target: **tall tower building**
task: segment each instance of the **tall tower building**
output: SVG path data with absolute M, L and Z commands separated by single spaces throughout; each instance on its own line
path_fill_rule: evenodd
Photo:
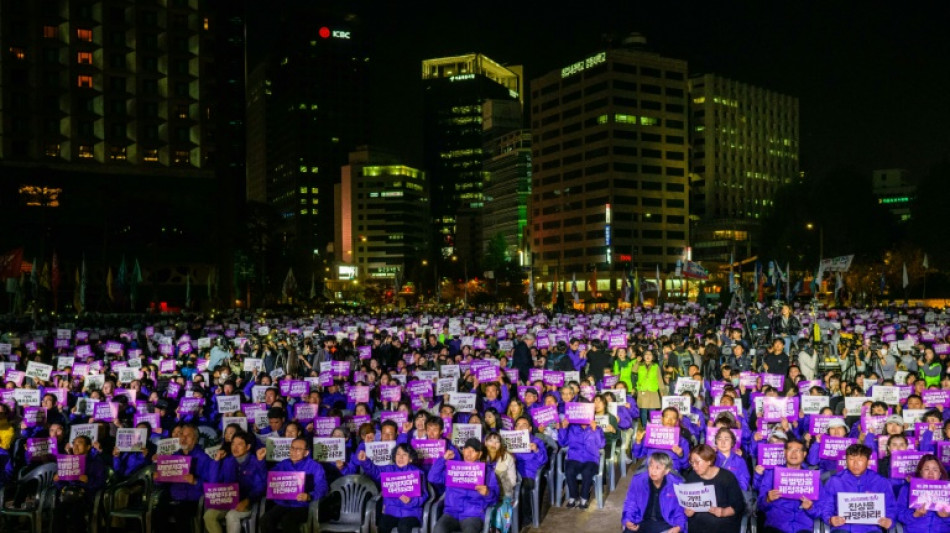
M 248 138 L 254 151 L 263 149 L 263 153 L 248 154 L 248 200 L 265 200 L 277 211 L 283 236 L 284 263 L 276 268 L 292 267 L 299 279 L 317 271 L 320 280 L 333 253 L 334 202 L 333 187 L 339 182 L 340 168 L 347 163 L 349 152 L 367 141 L 367 72 L 369 57 L 360 19 L 354 15 L 332 15 L 316 7 L 312 12 L 298 13 L 282 22 L 282 37 L 264 63 L 252 69 L 248 84 Z
M 349 163 L 341 169 L 341 182 L 335 186 L 336 211 L 335 230 L 337 245 L 335 249 L 336 270 L 331 269 L 337 280 L 357 279 L 362 282 L 381 282 L 389 287 L 407 281 L 407 272 L 414 271 L 424 257 L 430 230 L 428 186 L 424 172 L 400 163 L 398 157 L 364 146 L 349 154 Z
M 916 199 L 917 193 L 916 186 L 911 182 L 909 172 L 904 169 L 877 169 L 872 172 L 872 193 L 879 203 L 887 208 L 897 221 L 902 223 L 910 220 L 912 214 L 911 207 Z
M 522 109 L 518 102 L 490 100 L 483 107 L 483 123 L 485 140 L 483 169 L 485 173 L 484 195 L 484 207 L 482 213 L 482 242 L 480 250 L 484 253 L 489 249 L 489 242 L 499 234 L 505 239 L 507 255 L 512 259 L 520 254 L 523 262 L 526 252 L 525 242 L 528 219 L 527 205 L 531 187 L 531 135 L 529 130 L 523 128 Z
M 646 51 L 641 36 L 630 36 L 621 47 L 593 52 L 584 58 L 531 81 L 533 157 L 530 236 L 536 282 L 552 282 L 556 275 L 561 283 L 577 272 L 579 279 L 590 280 L 596 268 L 598 291 L 617 290 L 623 265 L 618 265 L 619 259 L 652 273 L 658 264 L 664 272 L 672 269 L 688 244 L 687 143 L 687 62 Z
M 731 254 L 736 260 L 755 254 L 753 246 L 763 217 L 771 205 L 778 189 L 799 176 L 799 104 L 797 98 L 756 87 L 713 74 L 690 77 L 691 143 L 691 187 L 693 192 L 691 214 L 695 220 L 693 231 L 693 255 L 696 260 L 728 262 Z
M 522 101 L 522 66 L 504 66 L 481 54 L 464 55 L 430 59 L 422 61 L 422 76 L 424 93 L 424 164 L 430 178 L 432 197 L 432 212 L 436 235 L 436 255 L 444 259 L 455 255 L 464 261 L 472 261 L 477 255 L 481 241 L 477 237 L 480 233 L 466 232 L 470 237 L 465 249 L 458 248 L 457 237 L 461 231 L 457 226 L 460 218 L 466 219 L 469 227 L 478 225 L 479 212 L 484 204 L 484 171 L 482 167 L 485 157 L 483 143 L 482 122 L 483 104 L 490 99 Z

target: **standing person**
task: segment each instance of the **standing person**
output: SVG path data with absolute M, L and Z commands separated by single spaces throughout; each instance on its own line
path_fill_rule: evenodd
M 650 412 L 661 407 L 660 395 L 660 385 L 661 381 L 659 364 L 655 361 L 652 351 L 646 350 L 643 355 L 643 361 L 634 365 L 633 371 L 637 374 L 637 382 L 636 386 L 637 394 L 637 404 L 640 410 L 641 423 L 641 427 L 645 427 L 649 420 L 649 416 Z
M 872 450 L 863 444 L 853 444 L 846 449 L 847 468 L 829 479 L 822 488 L 819 504 L 819 514 L 823 521 L 831 526 L 831 532 L 870 533 L 879 533 L 880 527 L 889 530 L 898 511 L 890 483 L 875 472 L 867 469 Z M 840 515 L 837 504 L 837 496 L 839 492 L 879 493 L 884 495 L 886 517 L 879 519 L 877 525 L 868 525 L 846 524 L 845 518 Z
M 682 482 L 677 476 L 671 476 L 672 462 L 667 455 L 659 453 L 649 455 L 647 471 L 637 474 L 632 480 L 624 503 L 621 521 L 625 533 L 679 533 L 685 531 L 687 526 L 687 519 L 682 508 L 679 504 L 673 487 Z
M 765 526 L 764 533 L 811 533 L 813 526 L 814 520 L 819 517 L 817 502 L 810 500 L 803 495 L 800 499 L 782 498 L 778 490 L 773 490 L 774 482 L 774 469 L 766 469 L 763 474 L 760 484 L 761 489 L 758 496 L 758 509 L 765 513 Z M 792 439 L 785 443 L 784 450 L 786 462 L 786 469 L 801 470 L 806 456 L 805 445 L 800 441 Z
M 619 382 L 625 383 L 630 391 L 634 390 L 633 370 L 636 365 L 635 361 L 630 357 L 628 357 L 628 352 L 627 348 L 619 347 L 614 349 L 613 354 L 613 363 L 612 374 L 618 376 Z
M 239 483 L 239 501 L 236 507 L 230 510 L 206 509 L 203 516 L 203 520 L 208 533 L 223 533 L 219 520 L 224 519 L 227 533 L 241 533 L 241 520 L 250 516 L 250 506 L 264 495 L 266 486 L 266 467 L 263 461 L 259 460 L 251 451 L 256 439 L 245 431 L 239 431 L 232 436 L 230 447 L 231 454 L 227 455 L 224 450 L 219 450 L 216 459 L 219 463 L 215 483 Z
M 261 529 L 263 533 L 276 533 L 279 525 L 283 532 L 292 532 L 299 528 L 300 524 L 308 522 L 309 502 L 320 499 L 327 494 L 328 488 L 323 467 L 310 457 L 309 444 L 307 438 L 297 438 L 292 441 L 290 449 L 290 457 L 277 464 L 272 471 L 281 472 L 306 472 L 305 490 L 298 495 L 296 500 L 277 500 L 274 506 L 261 517 Z
M 521 342 L 516 345 L 513 351 L 512 360 L 512 367 L 518 369 L 519 373 L 519 381 L 522 383 L 528 383 L 529 375 L 529 370 L 533 365 L 531 354 L 531 349 L 534 345 L 535 339 L 534 335 L 529 333 L 524 336 Z
M 605 350 L 601 349 L 600 341 L 596 340 L 590 340 L 586 354 L 587 366 L 587 375 L 595 377 L 596 383 L 600 383 L 603 379 L 605 370 L 613 364 L 609 353 Z
M 745 501 L 735 476 L 728 470 L 715 466 L 716 451 L 708 445 L 702 444 L 690 451 L 689 460 L 693 469 L 686 478 L 686 483 L 699 483 L 714 487 L 717 504 L 706 512 L 698 512 L 688 508 L 683 511 L 688 519 L 688 530 L 706 533 L 733 533 L 740 530 L 741 517 L 745 511 Z

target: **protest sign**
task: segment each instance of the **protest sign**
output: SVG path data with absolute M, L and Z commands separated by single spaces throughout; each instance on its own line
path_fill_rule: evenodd
M 822 409 L 829 406 L 829 397 L 825 396 L 814 396 L 802 395 L 800 399 L 802 413 L 806 415 L 818 415 Z
M 758 460 L 756 464 L 762 466 L 767 469 L 779 466 L 786 466 L 786 461 L 784 450 L 784 444 L 779 443 L 775 444 L 763 443 L 759 443 L 757 449 Z
M 230 510 L 235 508 L 240 500 L 238 483 L 215 483 L 203 482 L 204 504 L 205 508 L 221 510 Z
M 452 437 L 452 442 L 457 448 L 461 449 L 469 438 L 474 438 L 480 441 L 482 440 L 482 428 L 481 424 L 469 424 L 457 423 L 452 425 L 452 429 L 451 433 Z
M 267 477 L 267 481 L 266 498 L 272 500 L 285 500 L 296 501 L 298 495 L 303 493 L 306 479 L 306 472 L 269 471 Z
M 903 479 L 916 473 L 917 466 L 921 459 L 927 452 L 911 450 L 896 450 L 891 453 L 891 469 L 889 473 L 882 473 L 882 475 L 890 475 L 891 479 Z
M 837 516 L 844 518 L 847 524 L 860 524 L 877 525 L 879 520 L 886 517 L 885 498 L 884 493 L 862 493 L 840 492 L 837 495 Z
M 270 437 L 265 439 L 266 459 L 267 461 L 278 462 L 290 458 L 290 447 L 294 438 Z
M 566 402 L 564 412 L 568 422 L 578 424 L 589 424 L 594 418 L 594 403 Z
M 365 448 L 367 458 L 377 466 L 386 466 L 392 464 L 392 451 L 397 444 L 395 441 L 378 441 L 366 443 Z
M 708 512 L 710 508 L 718 506 L 714 486 L 700 483 L 683 483 L 674 485 L 674 490 L 680 505 L 684 508 L 691 509 L 696 512 Z
M 536 426 L 540 429 L 551 424 L 556 424 L 559 419 L 557 408 L 553 406 L 546 406 L 542 407 L 531 408 L 529 411 L 531 416 L 534 421 Z
M 860 416 L 862 413 L 862 407 L 864 402 L 871 401 L 866 397 L 851 397 L 849 396 L 844 398 L 845 404 L 844 416 Z
M 191 467 L 191 458 L 187 456 L 167 455 L 155 455 L 154 460 L 156 468 L 154 475 L 155 482 L 182 483 L 187 482 L 187 477 L 190 473 Z
M 177 438 L 168 438 L 164 439 L 160 439 L 156 445 L 156 455 L 171 455 L 181 449 L 180 440 Z
M 475 412 L 476 406 L 476 394 L 470 393 L 451 392 L 448 396 L 449 396 L 448 404 L 456 408 L 456 412 L 465 413 L 470 413 Z
M 683 394 L 685 392 L 692 392 L 695 396 L 699 394 L 703 384 L 700 381 L 686 378 L 676 379 L 674 391 L 677 395 Z
M 817 501 L 819 496 L 820 476 L 820 470 L 804 469 L 792 469 L 776 466 L 773 478 L 773 489 L 778 490 L 782 498 L 786 498 L 800 500 L 803 496 L 808 499 L 813 501 Z
M 313 420 L 313 425 L 314 435 L 317 437 L 328 437 L 332 434 L 333 430 L 340 426 L 340 417 L 315 417 Z
M 78 424 L 70 426 L 69 442 L 73 442 L 77 436 L 83 435 L 89 438 L 93 443 L 98 442 L 98 424 Z
M 25 453 L 25 458 L 28 463 L 34 457 L 57 452 L 57 441 L 55 437 L 49 437 L 45 438 L 30 438 L 26 440 Z
M 831 460 L 839 460 L 844 458 L 846 450 L 850 445 L 854 444 L 858 441 L 854 438 L 840 437 L 833 437 L 828 435 L 824 435 L 819 445 L 819 458 Z
M 446 472 L 445 483 L 446 487 L 451 488 L 473 489 L 477 486 L 485 485 L 485 463 L 481 462 L 470 463 L 463 461 L 450 460 L 446 462 Z
M 318 462 L 336 462 L 345 460 L 345 438 L 323 437 L 315 437 L 313 440 L 314 460 Z
M 148 423 L 152 433 L 161 433 L 162 429 L 160 423 L 160 417 L 158 413 L 146 413 L 144 414 L 136 414 L 133 419 L 134 425 L 138 426 L 141 423 Z
M 411 445 L 416 451 L 419 458 L 425 464 L 432 464 L 436 460 L 444 456 L 446 449 L 446 441 L 441 439 L 434 440 L 424 439 L 411 439 Z
M 28 361 L 26 369 L 26 376 L 37 381 L 49 381 L 50 376 L 54 369 L 52 365 L 45 364 L 34 361 Z
M 679 446 L 680 434 L 680 429 L 678 426 L 672 427 L 668 427 L 656 424 L 650 424 L 648 423 L 645 430 L 645 434 L 643 440 L 643 445 L 647 448 L 663 449 L 670 450 L 675 446 Z
M 421 476 L 419 470 L 407 470 L 409 471 L 386 472 L 382 472 L 380 476 L 381 491 L 384 498 L 398 498 L 402 496 L 413 498 L 421 496 Z
M 950 482 L 939 480 L 926 480 L 918 478 L 911 478 L 910 483 L 908 506 L 911 509 L 916 509 L 923 508 L 929 511 L 939 511 L 946 512 L 950 511 Z
M 86 455 L 56 455 L 57 469 L 57 473 L 60 481 L 78 481 L 81 475 L 85 475 Z
M 884 402 L 886 404 L 896 406 L 900 403 L 900 390 L 898 387 L 894 386 L 874 385 L 871 396 L 872 400 Z
M 501 430 L 499 434 L 506 446 L 509 452 L 514 453 L 530 453 L 530 443 L 531 445 L 529 430 Z
M 665 409 L 669 407 L 675 408 L 682 416 L 690 413 L 690 401 L 689 397 L 683 396 L 663 396 L 661 400 L 661 408 Z
M 236 416 L 238 417 L 233 417 L 224 416 L 222 419 L 222 429 L 227 427 L 232 424 L 236 424 L 240 427 L 242 431 L 248 431 L 247 417 Z
M 116 447 L 121 452 L 139 452 L 144 450 L 148 441 L 148 430 L 144 428 L 118 428 L 116 434 Z

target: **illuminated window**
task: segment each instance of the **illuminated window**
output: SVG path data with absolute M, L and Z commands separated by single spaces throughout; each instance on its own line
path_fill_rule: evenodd
M 43 28 L 43 38 L 57 38 L 57 27 L 50 25 L 45 25 Z
M 93 31 L 90 29 L 77 29 L 77 37 L 80 41 L 91 42 L 93 41 Z
M 189 118 L 188 117 L 189 109 L 189 105 L 183 104 L 178 106 L 178 118 L 183 119 Z
M 158 162 L 159 160 L 158 149 L 150 149 L 145 151 L 143 158 L 144 161 L 149 162 Z
M 641 116 L 640 121 L 641 125 L 648 126 L 655 126 L 659 124 L 659 119 L 653 117 Z
M 78 158 L 88 159 L 94 157 L 94 151 L 92 145 L 79 145 Z
M 60 153 L 60 144 L 54 143 L 49 143 L 51 144 L 46 144 L 45 149 L 45 155 L 48 157 L 59 157 Z
M 203 20 L 203 29 L 205 30 L 209 30 L 210 26 L 209 19 L 210 18 L 206 17 Z
M 621 114 L 616 114 L 614 117 L 615 122 L 623 124 L 636 124 L 636 116 Z
M 605 124 L 607 123 L 609 119 L 608 115 L 601 115 L 597 117 L 597 123 L 600 124 Z
M 10 47 L 10 52 L 13 57 L 18 60 L 23 60 L 27 57 L 24 49 L 20 47 Z
M 700 104 L 704 103 L 705 102 L 705 98 L 706 97 L 702 96 L 693 99 L 693 103 Z
M 87 88 L 93 88 L 93 80 L 92 76 L 86 75 L 80 75 L 77 79 L 77 83 L 78 87 Z
M 81 64 L 92 65 L 93 63 L 93 56 L 92 52 L 77 52 L 77 63 Z
M 318 214 L 318 210 L 316 209 L 312 209 L 311 212 L 312 215 L 316 215 Z
M 299 201 L 300 204 L 306 204 L 307 202 L 306 198 L 301 198 Z
M 127 152 L 125 147 L 112 147 L 109 154 L 110 160 L 117 161 L 123 161 L 127 159 Z
M 58 197 L 61 193 L 63 189 L 55 188 L 51 188 L 28 185 L 24 185 L 19 188 L 19 193 L 26 206 L 45 207 L 59 207 Z
M 186 164 L 190 163 L 190 155 L 189 151 L 183 150 L 179 150 L 174 152 L 174 156 L 173 161 L 176 164 Z
M 300 192 L 302 194 L 306 194 L 307 190 L 307 187 L 300 187 L 299 193 Z
M 319 201 L 317 198 L 313 198 L 312 200 L 312 204 L 317 205 Z
M 306 209 L 301 209 L 300 212 L 301 215 L 306 215 L 308 214 L 308 210 Z
M 318 188 L 314 188 L 316 187 L 309 189 L 311 190 L 311 194 L 317 194 L 318 192 Z M 305 192 L 304 190 L 303 192 Z

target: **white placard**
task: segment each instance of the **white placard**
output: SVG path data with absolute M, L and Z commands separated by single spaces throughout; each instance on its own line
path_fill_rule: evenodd
M 844 416 L 860 416 L 863 404 L 869 399 L 865 397 L 845 397 L 845 407 Z
M 451 392 L 449 396 L 448 404 L 456 408 L 456 412 L 464 412 L 468 413 L 475 412 L 476 408 L 476 393 L 469 393 Z
M 392 451 L 398 443 L 394 441 L 380 441 L 378 442 L 374 442 L 366 443 L 365 447 L 367 458 L 377 466 L 387 466 L 392 464 Z
M 698 512 L 708 512 L 710 508 L 718 506 L 714 486 L 700 483 L 682 484 L 674 485 L 674 489 L 680 504 L 683 508 L 688 508 Z
M 34 361 L 28 361 L 26 369 L 26 376 L 35 380 L 44 381 L 48 381 L 54 369 L 52 365 L 45 364 Z
M 336 462 L 345 460 L 345 438 L 321 437 L 315 437 L 313 440 L 313 457 L 315 461 L 322 462 Z
M 167 438 L 165 439 L 160 439 L 156 445 L 156 455 L 171 455 L 181 449 L 179 438 Z
M 872 400 L 884 402 L 885 404 L 897 406 L 900 401 L 900 389 L 895 386 L 890 386 L 876 385 L 872 390 Z
M 530 444 L 531 444 L 529 430 L 500 430 L 499 434 L 503 441 L 504 441 L 509 452 L 514 453 L 531 453 Z
M 800 406 L 801 404 L 802 413 L 808 415 L 818 415 L 822 409 L 830 405 L 829 401 L 830 399 L 826 396 L 816 396 L 802 395 Z
M 76 425 L 72 425 L 70 429 L 69 442 L 73 442 L 77 436 L 83 435 L 88 437 L 94 443 L 98 441 L 98 424 L 78 424 Z
M 278 462 L 290 458 L 290 448 L 294 438 L 274 437 L 265 439 L 266 459 L 268 461 Z
M 837 495 L 837 516 L 844 518 L 847 524 L 858 524 L 877 525 L 879 520 L 886 517 L 885 500 L 885 493 L 862 493 L 840 492 Z
M 240 401 L 241 399 L 239 395 L 222 395 L 217 397 L 217 410 L 219 414 L 231 413 L 240 411 Z

